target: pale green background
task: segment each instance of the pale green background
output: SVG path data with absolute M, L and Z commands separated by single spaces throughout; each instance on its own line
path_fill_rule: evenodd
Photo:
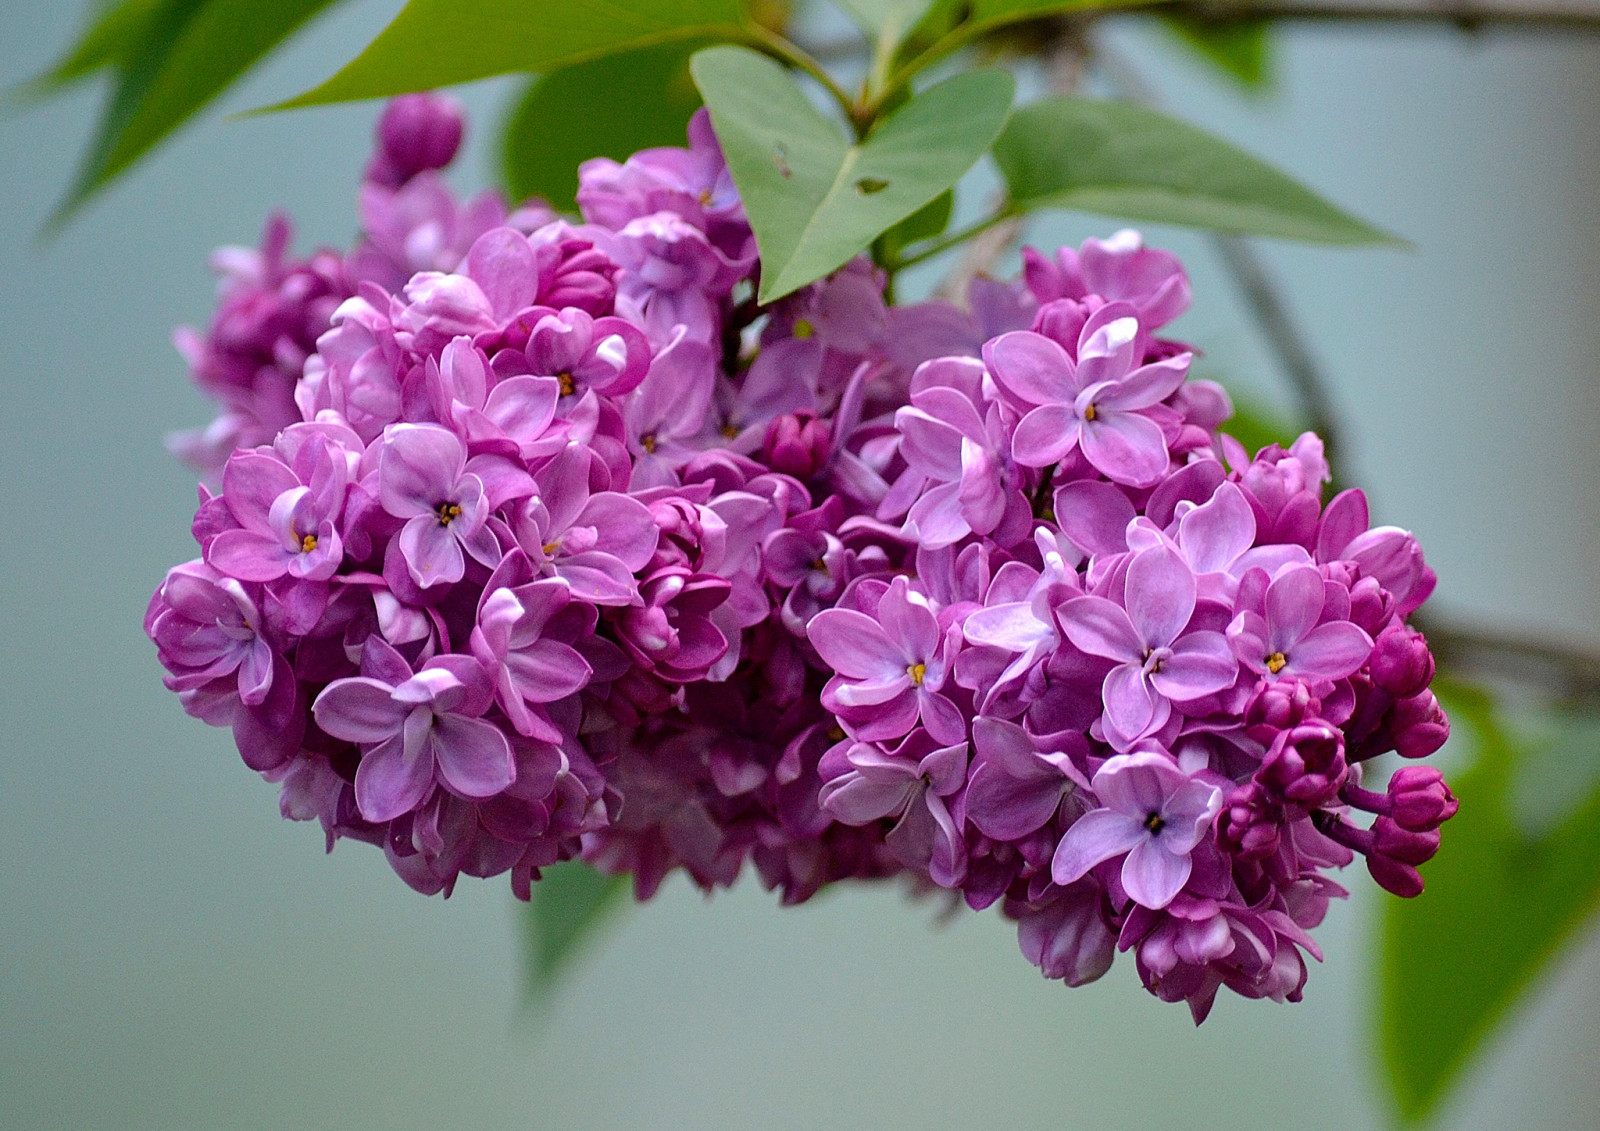
M 0 469 L 9 515 L 0 598 L 0 1126 L 17 1128 L 800 1127 L 1366 1128 L 1383 1125 L 1366 1033 L 1373 892 L 1364 875 L 1319 935 L 1329 955 L 1298 1007 L 1224 999 L 1203 1031 L 1141 992 L 1130 964 L 1080 993 L 1040 981 L 997 918 L 971 915 L 944 929 L 889 890 L 844 893 L 786 912 L 751 883 L 709 902 L 675 882 L 598 947 L 541 1023 L 519 1020 L 513 903 L 503 884 L 466 882 L 449 903 L 415 896 L 360 844 L 323 857 L 319 830 L 278 820 L 273 791 L 241 767 L 227 735 L 186 718 L 166 691 L 138 619 L 165 566 L 191 556 L 192 478 L 162 452 L 162 433 L 206 418 L 167 342 L 172 324 L 205 320 L 212 293 L 203 258 L 216 243 L 252 241 L 269 207 L 291 207 L 307 241 L 348 242 L 371 106 L 227 123 L 212 113 L 49 244 L 33 242 L 90 130 L 98 95 L 88 91 L 0 123 Z M 1252 106 L 1210 82 L 1148 35 L 1121 36 L 1187 116 L 1220 130 L 1418 245 L 1416 254 L 1267 248 L 1337 385 L 1360 471 L 1382 518 L 1415 527 L 1440 573 L 1439 605 L 1567 639 L 1600 643 L 1596 361 L 1600 73 L 1598 45 L 1535 38 L 1310 31 L 1287 36 L 1281 95 Z M 1570 959 L 1447 1114 L 1454 1128 L 1581 1128 L 1600 1124 L 1600 945 Z M 1156 232 L 1191 259 L 1198 301 L 1180 330 L 1209 349 L 1211 371 L 1271 393 L 1272 367 L 1199 239 Z M 323 22 L 225 100 L 235 111 L 292 93 L 333 70 L 399 5 L 359 0 Z M 73 3 L 3 0 L 0 83 L 24 78 L 64 45 L 79 16 Z M 479 128 L 459 183 L 482 182 L 497 84 L 468 91 Z M 1074 239 L 1112 226 L 1079 218 L 1054 222 L 1054 237 Z

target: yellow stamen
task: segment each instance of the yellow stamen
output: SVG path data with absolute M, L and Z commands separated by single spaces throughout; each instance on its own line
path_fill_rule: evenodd
M 1097 418 L 1097 411 L 1094 405 L 1090 404 L 1084 411 L 1084 420 L 1091 422 Z
M 462 514 L 462 509 L 458 504 L 450 503 L 442 503 L 435 509 L 440 526 L 447 526 Z
M 652 433 L 647 433 L 640 437 L 640 442 L 646 453 L 653 454 L 656 449 L 657 443 L 656 436 Z
M 1271 674 L 1276 674 L 1285 667 L 1288 661 L 1284 654 L 1280 652 L 1274 652 L 1267 657 L 1265 662 L 1268 669 Z
M 559 548 L 561 543 L 558 541 L 553 541 L 542 545 L 542 552 L 547 556 L 552 556 Z
M 845 733 L 839 725 L 835 724 L 828 729 L 827 734 L 828 738 L 835 742 L 843 741 Z
M 924 680 L 926 672 L 926 665 L 920 662 L 908 666 L 907 672 L 915 686 L 921 686 Z
M 726 424 L 720 430 L 721 434 L 726 438 L 731 439 L 737 439 L 740 430 L 731 424 Z
M 702 189 L 697 196 L 698 203 L 703 207 L 711 205 L 712 199 L 712 192 L 708 189 Z
M 556 374 L 559 386 L 560 396 L 571 396 L 575 391 L 575 380 L 573 376 L 570 372 L 563 372 Z
M 802 340 L 808 339 L 815 334 L 815 327 L 809 320 L 803 319 L 798 319 L 794 324 L 792 330 L 792 334 L 794 338 Z
M 316 549 L 319 540 L 315 534 L 305 534 L 300 540 L 301 552 L 308 553 Z

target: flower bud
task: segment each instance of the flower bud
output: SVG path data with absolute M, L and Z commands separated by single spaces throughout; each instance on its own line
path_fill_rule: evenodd
M 1324 724 L 1314 723 L 1279 732 L 1254 779 L 1275 800 L 1292 803 L 1311 809 L 1327 804 L 1336 797 L 1347 776 L 1342 732 Z
M 1367 867 L 1374 880 L 1386 890 L 1402 898 L 1413 898 L 1421 894 L 1424 889 L 1424 881 L 1416 868 L 1373 853 L 1367 857 Z
M 1437 828 L 1427 831 L 1417 831 L 1404 828 L 1390 817 L 1380 816 L 1373 825 L 1373 846 L 1372 853 L 1414 866 L 1425 863 L 1435 855 L 1441 842 L 1441 836 Z
M 1391 594 L 1375 578 L 1367 576 L 1354 581 L 1349 587 L 1351 604 L 1350 620 L 1375 637 L 1392 618 L 1395 611 L 1395 603 Z
M 388 104 L 376 128 L 377 153 L 368 169 L 367 179 L 397 189 L 419 173 L 445 167 L 454 159 L 463 137 L 463 116 L 459 105 L 453 98 L 431 93 L 418 93 L 399 96 Z
M 768 426 L 763 445 L 763 459 L 773 470 L 807 480 L 826 466 L 831 450 L 830 426 L 811 412 L 804 410 L 775 417 Z
M 1402 757 L 1414 759 L 1428 756 L 1441 748 L 1450 733 L 1449 722 L 1432 691 L 1425 690 L 1410 697 L 1396 700 L 1391 712 L 1388 728 L 1392 735 L 1396 749 Z
M 1321 704 L 1304 682 L 1297 679 L 1282 679 L 1258 685 L 1245 707 L 1245 721 L 1248 728 L 1267 728 L 1269 732 L 1287 730 L 1318 714 Z M 1274 734 L 1252 735 L 1267 744 L 1272 742 Z
M 1455 815 L 1459 806 L 1440 772 L 1432 767 L 1406 766 L 1396 771 L 1388 784 L 1389 816 L 1400 828 L 1416 832 L 1430 832 Z
M 1274 854 L 1279 847 L 1281 839 L 1280 827 L 1283 815 L 1281 809 L 1273 803 L 1259 784 L 1251 782 L 1233 791 L 1217 821 L 1217 838 L 1219 846 L 1231 855 L 1245 859 L 1262 859 Z
M 1378 635 L 1369 663 L 1374 683 L 1398 699 L 1413 696 L 1426 689 L 1434 674 L 1434 661 L 1422 634 L 1397 621 Z

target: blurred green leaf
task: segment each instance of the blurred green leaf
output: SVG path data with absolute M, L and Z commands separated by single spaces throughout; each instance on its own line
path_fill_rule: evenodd
M 1274 411 L 1250 399 L 1234 395 L 1230 390 L 1230 398 L 1234 404 L 1234 414 L 1220 426 L 1220 430 L 1238 440 L 1252 456 L 1265 447 L 1275 444 L 1287 448 L 1303 429 Z
M 770 302 L 838 268 L 893 225 L 918 211 L 952 186 L 981 157 L 1004 126 L 1013 93 L 1013 79 L 1003 71 L 984 70 L 961 73 L 926 90 L 884 119 L 865 140 L 852 145 L 833 122 L 820 114 L 782 65 L 747 49 L 722 45 L 696 53 L 690 66 L 710 113 L 753 226 L 762 258 L 760 302 Z
M 76 180 L 52 222 L 62 220 L 215 97 L 300 26 L 338 0 L 159 0 L 141 21 L 128 16 L 128 36 L 114 62 L 119 78 Z
M 886 26 L 894 25 L 907 30 L 921 20 L 930 6 L 931 0 L 836 0 L 837 6 L 847 14 L 871 41 L 876 41 Z
M 644 148 L 685 145 L 687 123 L 702 102 L 688 70 L 689 57 L 703 42 L 665 44 L 611 55 L 557 70 L 534 79 L 509 118 L 503 137 L 503 170 L 506 187 L 514 200 L 538 195 L 560 210 L 574 210 L 578 165 L 593 157 L 609 157 L 619 161 Z
M 1477 688 L 1436 686 L 1444 698 L 1459 742 L 1465 723 L 1477 756 L 1471 768 L 1451 784 L 1462 805 L 1457 816 L 1445 826 L 1442 850 L 1424 869 L 1427 891 L 1417 900 L 1385 899 L 1380 927 L 1381 965 L 1377 1022 L 1384 1063 L 1397 1109 L 1407 1120 L 1420 1120 L 1432 1113 L 1481 1044 L 1600 903 L 1600 791 L 1593 791 L 1556 826 L 1540 836 L 1518 823 L 1510 800 L 1529 759 L 1525 743 L 1508 728 L 1493 699 Z
M 954 199 L 953 190 L 947 190 L 920 209 L 884 232 L 878 241 L 885 260 L 896 259 L 906 247 L 918 241 L 934 238 L 942 234 L 948 226 L 953 211 Z
M 1175 37 L 1203 61 L 1248 90 L 1259 91 L 1270 85 L 1272 72 L 1272 38 L 1270 21 L 1244 20 L 1221 23 L 1174 15 L 1165 15 L 1161 20 Z
M 745 37 L 740 0 L 412 0 L 360 55 L 323 84 L 271 109 L 281 109 L 371 98 L 440 87 L 512 72 L 546 72 L 620 51 L 683 39 L 720 40 Z
M 525 968 L 529 993 L 536 996 L 545 992 L 576 957 L 578 950 L 624 903 L 630 877 L 608 875 L 576 859 L 543 868 L 543 877 L 533 884 L 526 914 L 525 947 Z
M 6 101 L 25 101 L 45 96 L 108 67 L 122 62 L 130 47 L 138 41 L 145 23 L 160 6 L 163 0 L 122 0 L 108 5 L 101 5 L 84 33 L 62 57 L 42 73 L 8 93 Z
M 1171 117 L 1128 103 L 1059 97 L 1046 99 L 1018 109 L 993 149 L 1015 206 L 1021 209 L 1064 208 L 1148 222 L 1177 224 L 1225 232 L 1350 245 L 1396 243 L 1395 238 L 1340 210 L 1276 169 L 1215 136 Z

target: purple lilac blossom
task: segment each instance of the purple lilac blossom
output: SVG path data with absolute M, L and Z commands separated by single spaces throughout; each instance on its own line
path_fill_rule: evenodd
M 863 257 L 767 308 L 757 305 L 755 240 L 705 112 L 689 123 L 689 145 L 584 163 L 576 227 L 533 200 L 513 210 L 492 195 L 460 202 L 439 175 L 461 144 L 460 109 L 436 95 L 391 103 L 360 193 L 361 236 L 352 252 L 290 256 L 288 220 L 273 218 L 259 250 L 218 253 L 224 286 L 209 330 L 178 337 L 195 381 L 222 406 L 216 423 L 172 445 L 206 477 L 192 530 L 202 555 L 168 572 L 144 621 L 184 711 L 232 731 L 243 761 L 278 787 L 284 816 L 320 824 L 326 842 L 368 842 L 415 891 L 449 895 L 460 876 L 506 875 L 522 899 L 547 865 L 573 858 L 631 878 L 641 899 L 677 869 L 707 891 L 733 884 L 747 864 L 789 905 L 839 882 L 903 876 L 1014 920 L 1023 958 L 1070 986 L 1100 978 L 1124 950 L 1149 991 L 1204 1018 L 1222 987 L 1248 997 L 1298 1000 L 1338 870 L 1360 855 L 1382 887 L 1412 897 L 1458 803 L 1437 770 L 1414 763 L 1376 781 L 1372 759 L 1432 755 L 1448 736 L 1427 640 L 1407 621 L 1436 583 L 1414 536 L 1372 522 L 1360 490 L 1323 500 L 1330 470 L 1316 435 L 1250 453 L 1223 431 L 1231 407 L 1220 387 L 1188 378 L 1189 347 L 1155 337 L 1191 300 L 1182 264 L 1131 232 L 1025 258 L 1021 279 L 974 281 L 966 302 L 889 303 L 884 274 Z

